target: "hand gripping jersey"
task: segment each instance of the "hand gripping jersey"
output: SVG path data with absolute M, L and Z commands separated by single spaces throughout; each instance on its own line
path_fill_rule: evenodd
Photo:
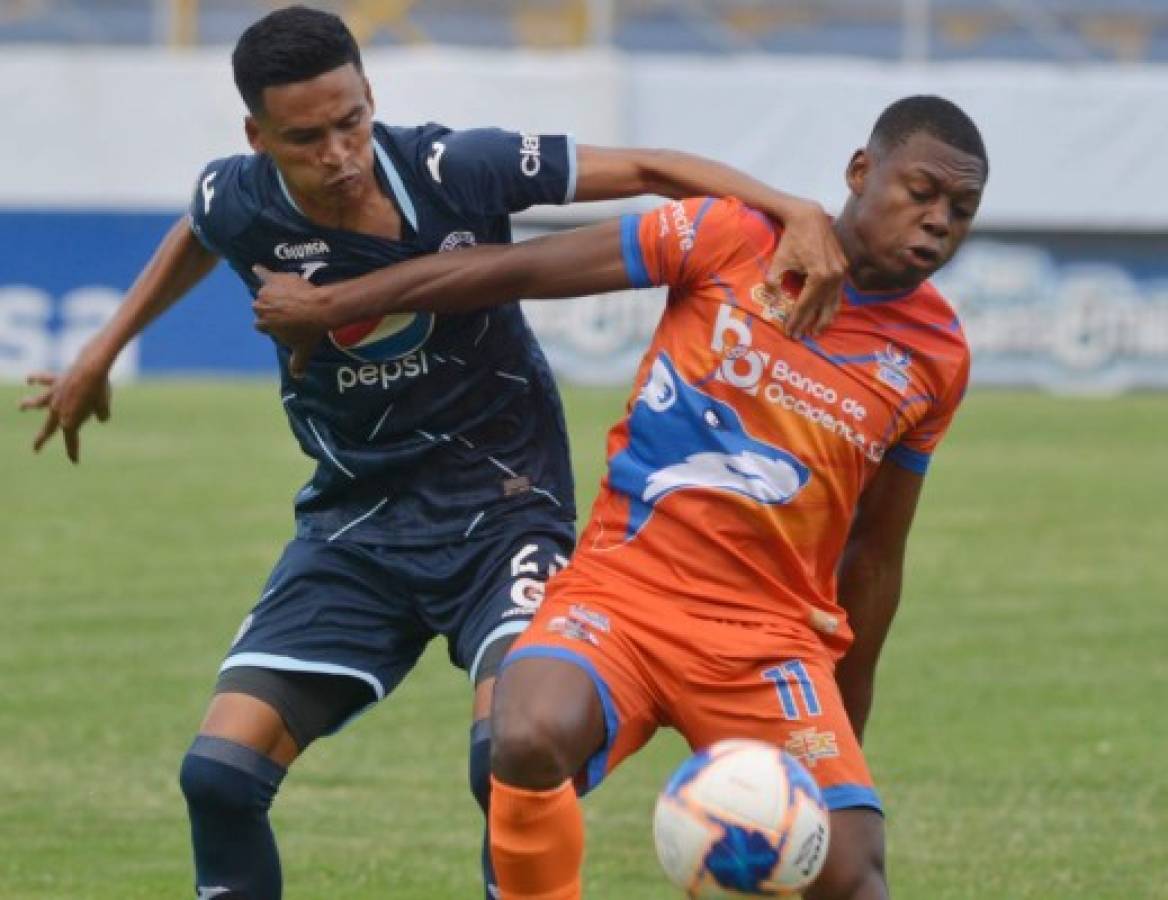
M 300 447 L 317 462 L 316 474 L 295 498 L 299 537 L 403 546 L 425 546 L 491 533 L 508 516 L 534 508 L 570 523 L 574 518 L 573 492 L 561 406 L 549 368 L 517 304 L 466 315 L 398 314 L 337 329 L 317 350 L 306 378 L 296 381 L 288 376 L 288 351 L 277 345 L 283 405 Z M 211 162 L 198 179 L 190 211 L 193 230 L 208 248 L 226 259 L 254 294 L 259 288 L 252 266 L 294 273 L 322 285 L 425 254 L 511 240 L 508 214 L 538 203 L 570 203 L 575 192 L 576 150 L 570 137 L 516 134 L 490 129 L 455 132 L 437 125 L 398 129 L 376 124 L 373 135 L 376 173 L 381 189 L 395 202 L 404 224 L 400 241 L 315 225 L 300 213 L 273 161 L 265 155 L 237 156 Z
M 923 474 L 965 391 L 969 365 L 968 349 L 953 310 L 930 284 L 899 294 L 864 294 L 849 286 L 839 316 L 820 338 L 793 342 L 780 328 L 785 303 L 765 289 L 764 278 L 779 235 L 768 220 L 734 200 L 680 201 L 623 221 L 622 243 L 627 270 L 634 286 L 671 285 L 665 311 L 641 365 L 627 415 L 608 435 L 608 473 L 571 567 L 551 584 L 552 597 L 612 596 L 606 586 L 626 584 L 681 605 L 694 617 L 747 623 L 774 630 L 819 635 L 831 653 L 841 655 L 852 637 L 836 599 L 836 569 L 860 495 L 882 459 Z

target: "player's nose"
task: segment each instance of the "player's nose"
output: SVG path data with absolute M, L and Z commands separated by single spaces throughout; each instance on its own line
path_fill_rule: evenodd
M 922 225 L 923 229 L 931 236 L 940 239 L 947 237 L 950 231 L 952 212 L 946 198 L 940 198 L 926 210 Z
M 340 168 L 346 160 L 348 155 L 343 139 L 339 134 L 330 133 L 322 144 L 320 160 L 323 164 L 331 168 Z

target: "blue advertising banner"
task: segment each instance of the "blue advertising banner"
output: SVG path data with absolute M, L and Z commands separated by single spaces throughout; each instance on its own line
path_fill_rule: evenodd
M 1041 387 L 1055 391 L 1104 392 L 1168 386 L 1168 237 L 1156 235 L 1062 235 L 1035 233 L 975 237 L 936 282 L 955 304 L 974 352 L 974 383 Z M 62 369 L 112 312 L 177 215 L 164 213 L 0 211 L 0 379 L 16 380 L 37 369 Z M 257 374 L 274 370 L 270 341 L 253 331 L 247 292 L 227 266 L 220 266 L 187 297 L 149 327 L 121 358 L 115 377 L 176 373 Z M 627 384 L 656 323 L 663 298 L 661 292 L 627 292 L 563 304 L 528 303 L 525 308 L 559 375 L 584 383 Z
M 30 370 L 62 368 L 111 314 L 178 215 L 161 213 L 47 212 L 0 212 L 0 246 L 5 248 L 0 268 L 0 379 L 22 379 Z M 256 373 L 273 370 L 271 343 L 252 329 L 248 295 L 238 278 L 224 265 L 218 266 L 195 290 L 159 319 L 123 355 L 115 374 L 123 378 L 142 373 Z

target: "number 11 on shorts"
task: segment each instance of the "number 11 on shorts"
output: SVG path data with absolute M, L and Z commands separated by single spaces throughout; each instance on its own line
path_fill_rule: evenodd
M 804 712 L 809 717 L 820 715 L 821 709 L 814 685 L 802 661 L 794 658 L 762 671 L 762 677 L 772 682 L 776 689 L 783 715 L 787 720 L 799 720 Z

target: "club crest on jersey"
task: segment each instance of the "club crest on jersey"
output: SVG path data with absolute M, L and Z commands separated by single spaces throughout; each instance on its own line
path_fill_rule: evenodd
M 379 318 L 351 324 L 330 332 L 329 337 L 335 347 L 351 357 L 364 362 L 385 362 L 409 355 L 420 348 L 429 337 L 434 327 L 435 317 L 432 313 L 412 313 L 396 313 Z
M 793 305 L 793 301 L 768 287 L 765 283 L 760 283 L 751 288 L 751 298 L 762 307 L 762 316 L 765 320 L 785 323 Z
M 891 387 L 903 396 L 906 392 L 910 382 L 908 372 L 911 362 L 911 354 L 889 342 L 884 349 L 876 353 L 878 379 Z
M 635 536 L 647 522 L 659 500 L 680 490 L 709 490 L 735 493 L 765 505 L 789 503 L 811 479 L 810 469 L 791 453 L 750 436 L 734 408 L 682 380 L 667 354 L 659 354 L 629 418 L 629 445 L 610 461 L 610 485 L 631 498 L 626 540 Z

